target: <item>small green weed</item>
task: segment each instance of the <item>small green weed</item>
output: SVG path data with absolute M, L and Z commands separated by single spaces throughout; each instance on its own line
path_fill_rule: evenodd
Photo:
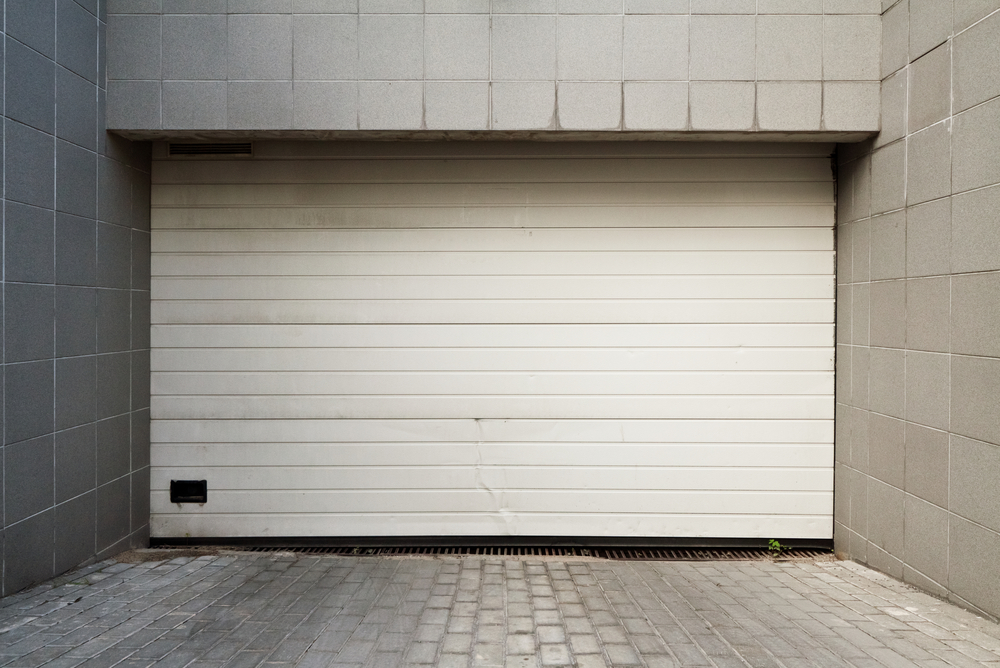
M 780 556 L 787 551 L 791 549 L 789 546 L 781 544 L 778 540 L 774 539 L 770 539 L 768 542 L 768 549 L 770 553 L 774 558 Z

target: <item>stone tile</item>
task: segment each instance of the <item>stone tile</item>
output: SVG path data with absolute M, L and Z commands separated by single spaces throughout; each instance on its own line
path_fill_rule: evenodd
M 960 112 L 1000 94 L 1000 72 L 994 65 L 1000 58 L 1000 15 L 995 14 L 972 28 L 956 36 L 954 40 L 954 63 L 955 79 L 954 83 L 955 111 Z M 956 22 L 959 18 L 959 1 L 956 5 Z
M 94 492 L 89 492 L 70 500 L 55 507 L 54 530 L 55 528 L 54 546 L 55 560 L 54 571 L 58 573 L 64 572 L 83 562 L 95 553 L 95 533 L 96 511 Z
M 97 135 L 98 131 L 97 114 L 97 98 L 94 84 L 63 68 L 56 68 L 56 89 L 59 95 L 59 101 L 56 107 L 56 136 L 92 151 L 97 150 Z
M 485 15 L 464 15 L 442 14 L 426 16 L 424 20 L 424 77 L 431 80 L 440 79 L 485 80 L 489 79 L 490 55 L 489 51 L 490 37 L 490 17 Z
M 283 81 L 229 81 L 227 91 L 227 129 L 289 129 L 292 124 L 292 83 Z
M 329 81 L 334 80 L 352 80 L 358 78 L 358 17 L 354 15 L 333 14 L 325 15 L 306 14 L 293 16 L 293 76 L 296 81 L 305 80 Z
M 943 44 L 912 63 L 908 70 L 909 103 L 908 118 L 908 129 L 911 134 L 945 119 L 951 112 L 951 50 L 949 44 Z
M 985 273 L 981 274 L 957 275 L 951 278 L 951 337 L 952 351 L 961 354 L 1000 357 L 1000 343 L 997 339 L 997 328 L 1000 324 L 1000 273 Z
M 945 42 L 951 34 L 953 16 L 952 3 L 933 0 L 909 0 L 909 52 L 911 61 L 919 58 L 932 49 Z
M 1000 470 L 1000 447 L 982 442 L 956 436 L 951 436 L 951 459 L 948 510 L 994 531 L 1000 531 L 1000 500 L 994 495 L 981 493 L 987 489 L 991 489 Z
M 689 0 L 625 0 L 625 10 L 626 14 L 688 14 L 690 10 Z
M 54 62 L 33 50 L 13 40 L 6 40 L 5 63 L 6 70 L 5 85 L 6 116 L 46 133 L 53 133 L 55 129 L 55 91 L 56 69 Z
M 50 59 L 54 58 L 55 50 L 55 3 L 40 3 L 35 0 L 10 0 L 6 5 L 6 22 L 5 31 L 7 35 L 14 38 Z
M 904 440 L 904 421 L 884 416 L 874 412 L 870 415 L 869 424 L 869 446 L 868 450 L 869 470 L 871 475 L 883 482 L 901 489 L 904 484 L 904 457 L 905 453 Z
M 906 345 L 907 349 L 946 353 L 950 351 L 951 279 L 947 277 L 906 281 Z
M 688 84 L 684 82 L 625 82 L 624 87 L 624 130 L 684 130 L 688 124 Z
M 108 111 L 106 121 L 108 129 L 161 129 L 161 85 L 159 81 L 109 81 L 107 89 L 108 100 L 107 105 Z
M 759 129 L 763 131 L 819 131 L 821 122 L 823 92 L 821 82 L 762 82 L 757 84 L 757 114 Z
M 559 126 L 567 130 L 615 130 L 621 127 L 622 85 L 618 83 L 592 82 L 572 82 L 562 81 L 557 85 Z
M 852 406 L 856 408 L 869 409 L 870 348 L 864 347 L 856 347 L 852 350 L 851 363 L 852 389 L 850 401 Z
M 905 348 L 905 327 L 906 319 L 905 296 L 905 281 L 882 281 L 870 284 L 870 307 L 872 316 L 870 326 L 871 345 L 895 348 Z
M 879 125 L 880 85 L 876 82 L 828 82 L 823 82 L 823 122 L 826 130 L 859 131 L 876 131 Z
M 947 471 L 949 464 L 949 437 L 947 433 L 907 423 L 905 437 L 905 488 L 907 492 L 940 507 L 948 507 L 949 476 L 941 475 L 942 471 Z
M 555 117 L 555 83 L 547 81 L 537 82 L 496 82 L 492 84 L 492 114 L 491 119 L 492 129 L 500 130 L 544 129 L 554 127 Z
M 228 32 L 227 51 L 229 80 L 251 80 L 255 81 L 278 80 L 290 80 L 292 76 L 292 23 L 290 15 L 270 14 L 229 14 L 227 28 Z M 267 125 L 258 127 L 269 128 L 273 126 Z
M 878 548 L 891 555 L 903 556 L 904 546 L 904 495 L 902 491 L 876 480 L 872 479 L 869 485 L 869 503 L 868 524 L 869 540 L 872 546 Z M 869 561 L 873 561 L 871 548 L 869 548 Z
M 54 213 L 50 210 L 8 202 L 5 209 L 4 267 L 6 280 L 13 282 L 48 283 L 54 282 Z
M 422 82 L 412 81 L 395 81 L 375 82 L 361 81 L 359 85 L 359 128 L 364 129 L 399 130 L 406 129 L 420 129 L 422 124 L 423 86 Z
M 96 405 L 95 401 L 96 385 L 96 360 L 94 355 L 56 359 L 55 408 L 55 429 L 67 429 L 96 420 Z
M 42 437 L 8 445 L 4 448 L 3 477 L 5 483 L 3 491 L 4 507 L 5 511 L 4 520 L 5 525 L 12 525 L 52 507 L 54 503 L 54 482 L 53 478 L 54 460 L 53 437 L 48 435 Z
M 982 606 L 1000 610 L 1000 572 L 994 566 L 1000 559 L 1000 535 L 953 515 L 949 524 L 949 550 L 950 554 L 948 579 L 949 587 L 959 596 L 967 600 L 978 600 Z
M 906 420 L 920 425 L 947 430 L 949 426 L 950 372 L 950 355 L 942 354 L 906 351 Z
M 688 77 L 689 55 L 689 16 L 657 15 L 629 15 L 624 18 L 624 42 L 623 51 L 624 63 L 623 71 L 625 80 L 654 81 L 686 81 Z
M 963 272 L 988 271 L 1000 269 L 1000 226 L 996 225 L 995 213 L 1000 207 L 1000 187 L 991 187 L 960 195 L 951 199 L 951 266 L 956 273 Z
M 4 531 L 3 549 L 5 566 L 3 576 L 3 593 L 8 596 L 28 586 L 50 578 L 54 575 L 54 561 L 52 555 L 52 550 L 54 535 L 54 510 L 50 509 L 7 527 Z
M 955 255 L 954 261 L 961 262 L 958 252 L 952 250 L 953 235 L 959 247 L 964 248 L 968 245 L 958 232 L 952 233 L 952 212 L 954 198 L 945 198 L 912 208 L 907 209 L 907 276 L 926 276 L 946 274 L 951 271 L 952 259 L 948 256 Z M 971 200 L 964 200 L 962 204 L 975 202 L 975 197 Z
M 185 14 L 167 15 L 162 18 L 162 79 L 187 80 L 192 83 L 196 80 L 225 80 L 227 76 L 227 18 L 226 14 Z M 151 78 L 147 77 L 126 77 L 131 78 Z
M 900 211 L 872 218 L 870 225 L 870 277 L 872 281 L 888 279 L 902 278 L 906 276 L 906 216 L 904 212 Z
M 907 72 L 898 72 L 883 80 L 881 88 L 881 129 L 876 141 L 876 147 L 880 147 L 905 137 L 907 130 Z
M 56 51 L 56 62 L 93 83 L 98 84 L 98 42 L 109 43 L 107 39 L 101 39 L 102 34 L 97 17 L 72 0 L 56 0 L 56 38 L 58 47 Z M 147 50 L 143 44 L 143 50 L 150 54 L 149 56 L 136 55 L 140 60 L 145 57 L 156 58 L 152 54 L 153 50 Z
M 994 444 L 1000 444 L 1000 424 L 995 418 L 995 407 L 1000 399 L 1000 360 L 956 355 L 952 359 L 951 425 L 953 433 Z
M 901 419 L 905 416 L 904 395 L 905 361 L 904 351 L 900 350 L 883 348 L 871 348 L 870 353 L 870 410 Z
M 995 99 L 989 102 L 958 115 L 954 119 L 952 142 L 952 162 L 953 193 L 960 193 L 972 189 L 1000 183 L 1000 161 L 995 159 L 1000 152 L 1000 133 L 995 132 L 995 128 L 1000 126 L 1000 99 Z
M 692 130 L 713 130 L 746 131 L 751 129 L 754 118 L 755 96 L 755 87 L 753 83 L 725 82 L 693 82 L 690 87 L 690 109 Z
M 296 129 L 358 130 L 358 83 L 351 82 L 295 81 L 293 88 L 293 124 Z
M 692 16 L 690 27 L 690 76 L 692 80 L 737 81 L 753 81 L 755 77 L 755 23 L 740 16 Z
M 560 81 L 622 81 L 623 20 L 621 16 L 586 16 L 560 15 L 557 21 L 557 76 Z
M 872 214 L 887 212 L 904 207 L 906 194 L 906 142 L 899 142 L 876 150 L 872 156 Z
M 427 129 L 458 130 L 486 130 L 489 126 L 489 84 L 485 82 L 429 82 L 424 83 L 424 116 Z
M 142 14 L 116 14 L 110 16 L 107 25 L 108 65 L 107 71 L 109 79 L 136 80 L 160 79 L 162 73 L 161 66 L 161 49 L 157 48 L 161 41 L 161 17 L 156 15 Z
M 3 172 L 5 198 L 37 207 L 50 209 L 54 208 L 54 178 L 55 146 L 53 136 L 17 122 L 5 121 L 4 126 L 4 144 L 7 155 L 19 155 L 19 160 L 6 162 Z
M 691 8 L 692 14 L 754 14 L 756 8 L 753 0 L 692 0 Z
M 803 81 L 822 81 L 822 61 L 823 17 L 818 15 L 789 15 L 785 16 L 762 16 L 757 19 L 756 50 L 757 79 L 761 81 L 778 80 Z
M 823 61 L 823 75 L 825 80 L 860 81 L 879 81 L 879 61 L 881 37 L 881 16 L 845 15 L 825 15 L 824 19 L 823 42 L 824 46 Z
M 907 177 L 906 194 L 907 204 L 913 205 L 949 195 L 951 191 L 951 129 L 947 120 L 907 137 Z
M 539 15 L 497 14 L 493 16 L 492 31 L 492 76 L 494 81 L 528 80 L 549 81 L 556 79 L 556 20 L 554 16 Z
M 882 29 L 881 74 L 883 78 L 904 68 L 909 63 L 909 0 L 899 0 L 883 14 Z

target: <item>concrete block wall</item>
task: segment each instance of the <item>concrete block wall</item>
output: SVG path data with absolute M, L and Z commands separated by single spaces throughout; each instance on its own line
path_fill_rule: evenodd
M 8 0 L 0 5 L 0 41 L 5 68 L 0 68 L 3 134 L 2 189 L 2 397 L 3 425 L 0 452 L 0 554 L 2 558 L 2 594 L 6 595 L 95 558 L 145 543 L 148 535 L 149 457 L 149 148 L 105 133 L 104 0 Z
M 838 227 L 837 404 L 835 523 L 837 551 L 913 584 L 994 616 L 1000 613 L 1000 367 L 1000 0 L 883 0 L 881 134 L 869 143 L 840 146 Z
M 870 132 L 878 129 L 880 0 L 422 0 L 391 2 L 380 0 L 109 0 L 109 127 L 169 136 L 180 131 L 592 131 L 719 132 Z

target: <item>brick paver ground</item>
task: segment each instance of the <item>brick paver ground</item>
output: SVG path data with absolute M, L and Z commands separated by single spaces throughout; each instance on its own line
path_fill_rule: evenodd
M 104 562 L 0 601 L 0 666 L 7 668 L 148 668 L 291 668 L 427 666 L 623 666 L 672 667 L 819 666 L 892 667 L 1000 666 L 1000 626 L 849 562 L 648 562 L 507 560 L 500 558 L 355 558 L 243 552 L 133 564 Z

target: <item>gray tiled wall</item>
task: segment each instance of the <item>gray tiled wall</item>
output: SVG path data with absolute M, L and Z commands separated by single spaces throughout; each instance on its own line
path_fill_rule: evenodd
M 882 134 L 864 145 L 841 145 L 839 174 L 836 543 L 838 551 L 957 602 L 1000 617 L 1000 365 L 1000 131 L 1000 0 L 883 0 Z
M 606 131 L 869 132 L 878 130 L 880 0 L 374 0 L 218 0 L 214 2 L 109 0 L 109 126 L 121 130 L 154 132 L 250 130 L 263 131 Z
M 8 594 L 93 558 L 145 543 L 148 535 L 149 201 L 149 147 L 105 134 L 104 0 L 8 0 L 0 5 L 3 107 L 2 398 L 3 424 L 0 463 L 2 594 Z

